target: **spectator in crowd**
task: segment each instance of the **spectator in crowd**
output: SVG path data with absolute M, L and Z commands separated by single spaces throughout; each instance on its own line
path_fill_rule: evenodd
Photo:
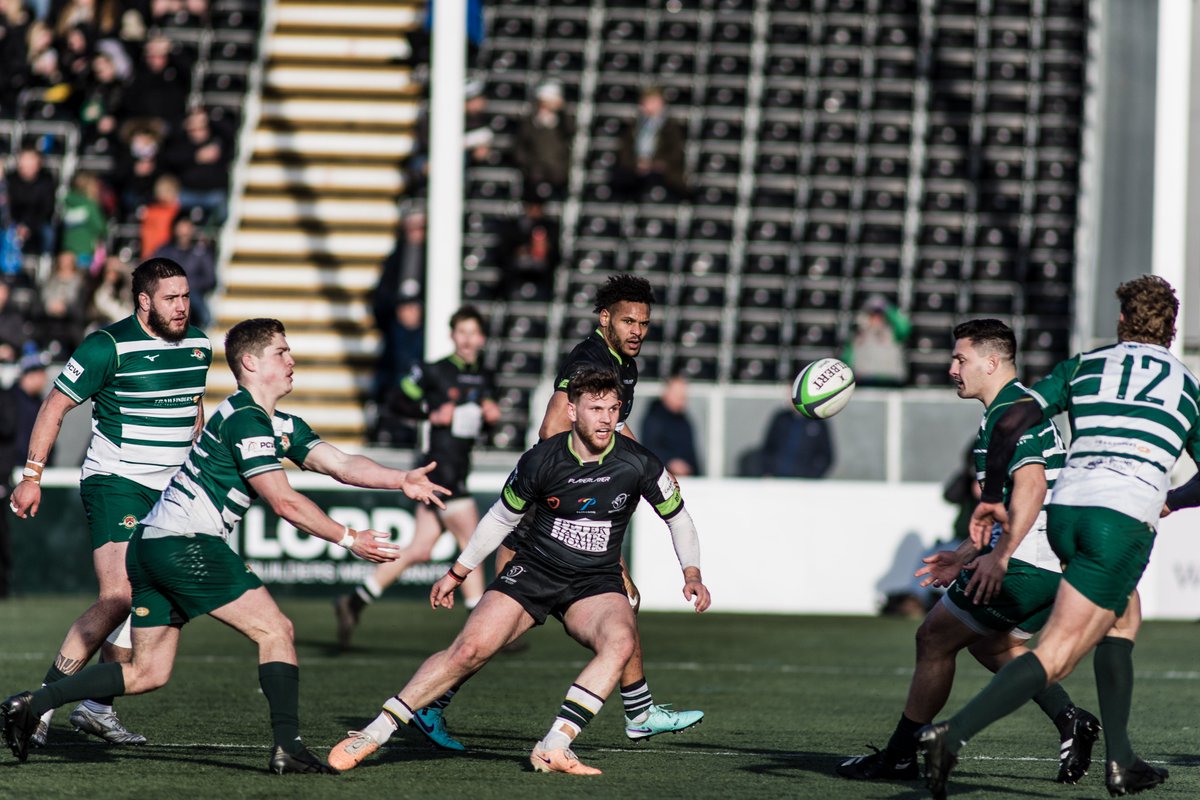
M 48 384 L 43 359 L 36 353 L 22 357 L 19 376 L 13 386 L 0 393 L 0 502 L 9 498 L 13 487 L 12 476 L 15 467 L 24 463 L 35 420 Z M 13 562 L 9 526 L 9 514 L 0 514 L 0 599 L 10 596 L 12 589 Z
M 52 28 L 40 19 L 28 25 L 26 40 L 26 53 L 28 86 L 34 88 L 47 88 L 61 85 L 63 80 L 58 53 L 54 46 L 54 33 Z
M 546 216 L 540 202 L 526 202 L 523 214 L 506 221 L 501 230 L 500 266 L 502 271 L 500 289 L 503 298 L 524 300 L 545 299 L 550 298 L 554 271 L 560 260 L 560 227 L 558 222 Z
M 374 395 L 377 401 L 383 401 L 388 391 L 395 387 L 413 364 L 423 358 L 423 330 L 419 306 L 426 269 L 426 217 L 422 211 L 411 211 L 405 217 L 393 252 L 384 260 L 380 280 L 373 293 L 372 300 L 374 317 L 383 345 L 377 371 Z
M 668 379 L 659 398 L 652 401 L 640 427 L 642 444 L 652 451 L 675 476 L 691 476 L 701 474 L 692 422 L 687 413 L 688 383 L 684 375 L 676 374 Z
M 164 164 L 167 170 L 177 176 L 181 186 L 179 199 L 184 208 L 200 207 L 211 222 L 219 225 L 225 219 L 229 186 L 229 172 L 233 157 L 233 138 L 224 126 L 211 121 L 208 112 L 202 107 L 195 107 L 189 111 L 184 121 L 183 131 L 170 137 L 164 151 Z
M 637 118 L 625 127 L 621 137 L 614 181 L 618 189 L 636 199 L 646 198 L 656 201 L 681 200 L 689 196 L 685 166 L 685 130 L 679 122 L 670 118 L 662 89 L 652 86 L 643 90 Z
M 67 0 L 59 12 L 55 26 L 55 32 L 59 38 L 66 38 L 72 31 L 81 30 L 90 39 L 112 38 L 117 35 L 121 14 L 121 3 L 117 0 Z
M 82 127 L 82 138 L 85 144 L 93 144 L 101 153 L 111 149 L 117 129 L 116 115 L 121 105 L 130 69 L 130 64 L 119 43 L 113 40 L 103 40 L 97 44 L 97 51 L 92 60 L 92 80 L 85 90 L 80 112 Z
M 170 40 L 161 36 L 156 36 L 146 42 L 143 52 L 143 67 L 138 70 L 126 94 L 122 107 L 122 117 L 126 120 L 158 118 L 162 121 L 167 130 L 176 130 L 184 118 L 191 81 L 191 63 L 182 53 L 173 52 Z
M 152 24 L 156 26 L 189 27 L 201 27 L 207 24 L 208 16 L 208 0 L 150 0 L 150 11 Z
M 146 205 L 142 216 L 140 230 L 141 254 L 150 254 L 169 242 L 172 235 L 171 230 L 175 219 L 181 208 L 179 197 L 179 180 L 172 175 L 164 174 L 158 177 L 154 185 L 154 201 Z
M 96 256 L 106 243 L 108 224 L 100 204 L 100 180 L 95 174 L 81 169 L 72 177 L 71 188 L 63 202 L 61 248 L 75 255 L 78 268 L 90 269 Z
M 212 320 L 207 302 L 208 296 L 216 286 L 216 270 L 214 254 L 207 240 L 197 235 L 196 225 L 189 210 L 182 210 L 176 216 L 172 225 L 172 240 L 155 251 L 152 256 L 173 260 L 183 268 L 187 276 L 191 303 L 191 324 L 201 328 L 207 327 Z
M 15 363 L 20 356 L 29 337 L 29 326 L 25 316 L 11 304 L 11 287 L 7 281 L 0 281 L 0 363 L 10 364 Z
M 906 315 L 881 295 L 874 295 L 867 300 L 857 318 L 853 339 L 843 354 L 843 360 L 853 368 L 857 384 L 867 386 L 899 386 L 904 384 L 907 374 L 907 366 L 904 344 L 911 330 L 911 324 Z
M 54 270 L 42 289 L 42 301 L 43 313 L 40 327 L 46 349 L 53 355 L 65 356 L 74 351 L 82 340 L 85 320 L 85 305 L 87 297 L 85 273 L 78 269 L 75 254 L 65 250 L 56 255 Z
M 469 166 L 486 163 L 490 156 L 494 135 L 489 126 L 485 112 L 486 106 L 485 86 L 482 80 L 470 80 L 464 88 L 464 137 L 463 141 L 465 165 Z M 417 133 L 412 152 L 405 162 L 405 189 L 413 197 L 423 197 L 427 194 L 429 163 L 429 121 L 427 111 L 423 110 L 417 122 Z
M 8 174 L 7 179 L 9 197 L 10 215 L 25 254 L 40 254 L 55 251 L 54 218 L 56 183 L 43 166 L 41 155 L 34 146 L 24 146 L 18 155 L 15 169 Z
M 29 85 L 30 77 L 27 35 L 32 20 L 22 0 L 0 0 L 0 75 L 4 76 L 0 83 L 0 114 L 11 115 L 16 113 L 19 93 Z
M 88 314 L 89 329 L 101 328 L 123 319 L 129 315 L 128 307 L 132 283 L 132 274 L 129 266 L 117 256 L 110 254 L 106 259 L 97 281 L 92 291 Z
M 523 196 L 527 202 L 540 203 L 564 198 L 567 189 L 571 160 L 571 148 L 575 133 L 574 121 L 564 109 L 564 98 L 561 84 L 555 81 L 547 81 L 536 87 L 536 108 L 522 120 L 516 135 L 514 157 L 523 178 Z
M 120 134 L 121 144 L 116 154 L 113 176 L 114 187 L 118 193 L 123 214 L 129 215 L 152 200 L 154 184 L 162 173 L 160 164 L 163 127 L 161 121 L 141 119 L 122 125 Z
M 83 94 L 92 80 L 91 63 L 94 56 L 94 41 L 90 38 L 88 30 L 85 26 L 76 26 L 69 29 L 58 41 L 59 62 L 63 75 L 63 79 L 69 90 L 69 95 L 64 99 L 63 106 L 76 111 L 80 106 Z
M 789 408 L 782 409 L 773 416 L 768 426 L 762 446 L 748 464 L 744 464 L 739 474 L 750 476 L 817 479 L 825 477 L 832 465 L 834 455 L 828 422 L 810 419 Z

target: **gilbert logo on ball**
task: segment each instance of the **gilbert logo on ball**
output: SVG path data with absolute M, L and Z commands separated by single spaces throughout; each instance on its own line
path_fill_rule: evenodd
M 855 388 L 854 373 L 846 363 L 834 358 L 823 358 L 809 364 L 799 374 L 792 385 L 792 402 L 797 411 L 809 418 L 826 419 L 838 413 L 848 404 Z

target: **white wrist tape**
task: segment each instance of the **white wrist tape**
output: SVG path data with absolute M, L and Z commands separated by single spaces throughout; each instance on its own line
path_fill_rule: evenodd
M 351 530 L 348 525 L 344 527 L 344 536 L 336 543 L 340 546 L 348 550 L 352 548 L 356 541 L 356 532 Z

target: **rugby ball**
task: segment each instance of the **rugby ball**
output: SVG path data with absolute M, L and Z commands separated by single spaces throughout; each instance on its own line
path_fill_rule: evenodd
M 792 402 L 797 411 L 809 418 L 826 419 L 835 415 L 847 405 L 855 389 L 855 380 L 852 369 L 846 363 L 834 358 L 823 358 L 808 364 L 797 376 L 792 387 Z

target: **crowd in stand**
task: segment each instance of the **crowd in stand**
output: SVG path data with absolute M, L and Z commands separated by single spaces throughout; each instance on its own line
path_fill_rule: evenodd
M 210 116 L 193 90 L 193 58 L 170 33 L 183 28 L 204 28 L 208 23 L 208 0 L 0 0 L 0 119 L 66 123 L 77 129 L 81 150 L 112 166 L 103 172 L 80 170 L 64 177 L 61 155 L 50 135 L 32 132 L 17 142 L 0 175 L 0 262 L 5 288 L 0 296 L 0 315 L 20 314 L 22 325 L 0 323 L 0 364 L 19 359 L 22 351 L 47 350 L 53 355 L 70 352 L 88 330 L 129 314 L 127 291 L 133 261 L 160 254 L 174 259 L 187 269 L 193 290 L 194 323 L 209 323 L 204 294 L 215 286 L 215 262 L 211 234 L 226 215 L 229 169 L 234 153 L 234 132 Z M 141 239 L 115 253 L 110 232 L 114 223 L 140 224 Z

